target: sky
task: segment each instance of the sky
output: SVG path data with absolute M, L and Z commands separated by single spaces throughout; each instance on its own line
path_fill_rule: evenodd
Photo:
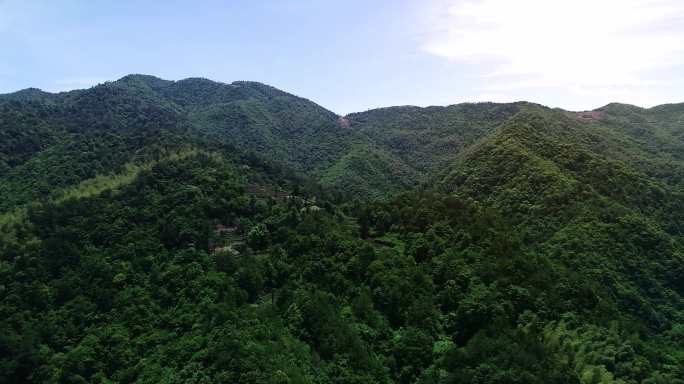
M 263 82 L 314 101 L 340 115 L 390 105 L 439 105 L 484 101 L 505 102 L 523 100 L 571 110 L 591 110 L 614 101 L 648 107 L 665 103 L 684 102 L 684 1 L 680 0 L 317 0 L 136 1 L 0 0 L 0 94 L 32 87 L 54 92 L 88 87 L 132 73 L 148 74 L 172 80 L 199 76 L 222 82 L 248 80 Z

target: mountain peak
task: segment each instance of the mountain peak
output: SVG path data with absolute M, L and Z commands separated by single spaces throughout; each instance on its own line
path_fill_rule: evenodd
M 167 80 L 162 79 L 155 76 L 150 75 L 138 74 L 130 74 L 125 76 L 114 82 L 116 84 L 136 85 L 140 86 L 140 85 L 148 87 L 154 90 L 159 90 L 173 84 L 173 81 Z
M 36 101 L 39 102 L 47 102 L 55 98 L 57 94 L 49 93 L 37 88 L 28 88 L 12 93 L 4 94 L 0 94 L 0 101 L 32 102 Z
M 643 111 L 644 108 L 634 105 L 625 103 L 613 102 L 599 108 L 595 111 L 613 111 L 617 112 L 622 111 Z

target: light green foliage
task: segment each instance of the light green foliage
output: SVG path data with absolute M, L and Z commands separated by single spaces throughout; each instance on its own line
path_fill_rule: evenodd
M 59 202 L 69 199 L 75 199 L 84 198 L 97 195 L 107 190 L 114 190 L 124 185 L 129 184 L 138 176 L 141 171 L 148 171 L 161 162 L 158 160 L 137 164 L 125 164 L 123 172 L 111 175 L 97 175 L 96 177 L 89 179 L 83 181 L 76 186 L 65 189 L 58 194 L 55 200 Z M 162 161 L 175 161 L 182 160 L 188 157 L 196 155 L 201 152 L 196 149 L 188 149 L 172 153 L 162 155 Z

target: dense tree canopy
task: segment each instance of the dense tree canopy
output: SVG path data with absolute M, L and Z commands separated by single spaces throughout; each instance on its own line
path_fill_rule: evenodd
M 0 98 L 0 382 L 19 383 L 604 383 L 625 384 L 684 383 L 684 267 L 681 120 L 684 108 L 669 105 L 648 110 L 613 104 L 585 116 L 525 103 L 391 108 L 350 115 L 342 126 L 335 115 L 308 101 L 258 83 L 219 84 L 199 78 L 173 82 L 135 74 L 91 89 L 56 95 L 30 90 Z

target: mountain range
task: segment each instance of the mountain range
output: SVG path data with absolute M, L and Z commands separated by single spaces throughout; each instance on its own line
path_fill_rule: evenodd
M 220 83 L 200 78 L 169 81 L 146 75 L 131 75 L 90 88 L 54 94 L 32 89 L 0 95 L 0 319 L 0 381 L 9 382 L 396 383 L 684 383 L 684 103 L 645 108 L 615 103 L 590 111 L 572 112 L 531 103 L 469 103 L 438 107 L 397 106 L 340 116 L 308 100 L 257 82 Z

